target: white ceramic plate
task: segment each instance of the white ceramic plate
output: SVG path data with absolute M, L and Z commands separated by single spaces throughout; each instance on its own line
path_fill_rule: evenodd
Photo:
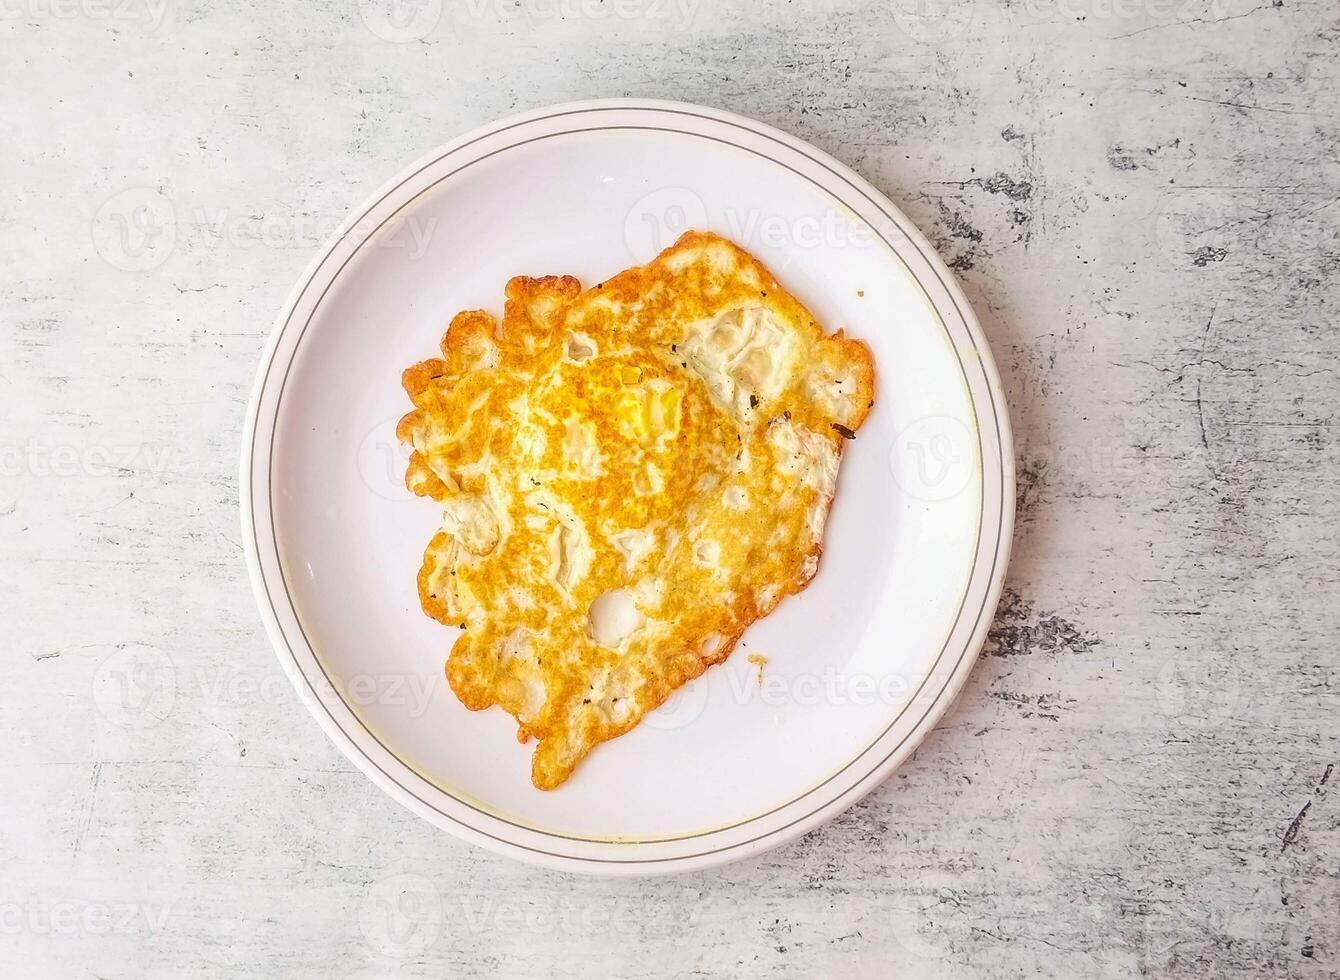
M 280 659 L 326 733 L 374 782 L 416 813 L 466 840 L 547 867 L 599 873 L 662 873 L 722 864 L 779 845 L 824 822 L 868 793 L 911 753 L 962 686 L 988 629 L 1005 572 L 1013 515 L 1012 452 L 1003 394 L 984 338 L 958 286 L 924 239 L 886 198 L 844 166 L 799 140 L 739 116 L 684 104 L 619 100 L 562 105 L 513 117 L 464 136 L 411 165 L 361 206 L 302 278 L 281 315 L 260 368 L 245 430 L 241 486 L 244 537 L 256 596 Z M 503 284 L 514 274 L 573 273 L 589 284 L 649 258 L 687 228 L 716 230 L 753 252 L 822 322 L 866 340 L 875 352 L 878 392 L 873 413 L 845 454 L 820 572 L 810 587 L 751 628 L 731 659 L 688 686 L 632 733 L 596 749 L 562 788 L 542 793 L 529 784 L 531 747 L 516 743 L 513 720 L 498 709 L 473 714 L 458 704 L 441 669 L 456 634 L 421 613 L 414 583 L 423 547 L 438 524 L 437 507 L 406 492 L 394 424 L 409 407 L 398 380 L 403 367 L 433 354 L 450 315 L 467 307 L 501 311 Z M 765 655 L 763 674 L 746 657 Z

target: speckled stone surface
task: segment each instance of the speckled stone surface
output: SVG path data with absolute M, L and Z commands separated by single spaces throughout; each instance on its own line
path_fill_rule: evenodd
M 447 0 L 281 3 L 150 0 L 8 0 L 0 5 L 0 565 L 0 975 L 18 977 L 746 976 L 813 977 L 1325 977 L 1340 974 L 1340 536 L 1340 331 L 1340 12 L 1331 0 L 896 0 L 879 3 L 665 0 Z M 259 624 L 242 564 L 237 515 L 237 444 L 254 367 L 276 310 L 323 237 L 348 210 L 411 158 L 469 128 L 525 107 L 612 94 L 686 99 L 743 112 L 815 142 L 885 189 L 945 252 L 980 314 L 1011 396 L 1020 471 L 1016 551 L 993 637 L 966 690 L 913 760 L 861 805 L 789 847 L 719 871 L 656 881 L 602 881 L 538 872 L 461 844 L 400 809 L 337 754 L 289 690 Z

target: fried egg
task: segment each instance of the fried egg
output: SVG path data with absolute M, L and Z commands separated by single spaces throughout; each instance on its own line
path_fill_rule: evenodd
M 874 367 L 866 344 L 825 330 L 751 255 L 718 235 L 690 231 L 652 261 L 584 290 L 573 276 L 517 277 L 507 283 L 502 323 L 485 311 L 463 311 L 449 323 L 438 357 L 409 367 L 401 380 L 415 408 L 399 423 L 398 435 L 411 449 L 406 486 L 440 504 L 443 522 L 426 549 L 417 584 L 425 613 L 460 631 L 445 665 L 450 688 L 470 710 L 499 706 L 516 718 L 520 741 L 537 740 L 530 775 L 539 789 L 559 787 L 595 746 L 627 732 L 680 687 L 728 657 L 747 627 L 807 585 L 817 570 L 844 443 L 855 436 L 873 403 Z

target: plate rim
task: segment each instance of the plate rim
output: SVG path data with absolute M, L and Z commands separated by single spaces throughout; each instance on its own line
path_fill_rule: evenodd
M 424 154 L 384 183 L 349 213 L 331 239 L 314 256 L 289 293 L 273 325 L 258 366 L 243 427 L 239 495 L 245 557 L 252 589 L 273 650 L 298 694 L 332 742 L 377 786 L 415 813 L 456 836 L 501 854 L 548 868 L 598 874 L 664 874 L 720 865 L 777 847 L 827 822 L 876 788 L 913 753 L 962 690 L 985 641 L 1002 590 L 1012 542 L 1015 500 L 1013 442 L 1005 394 L 986 337 L 961 287 L 935 249 L 891 200 L 846 166 L 818 148 L 783 131 L 735 113 L 688 103 L 654 99 L 620 98 L 561 103 L 514 114 L 476 128 Z M 358 228 L 361 221 L 406 182 L 444 156 L 511 129 L 568 115 L 603 112 L 674 114 L 699 120 L 699 127 L 721 122 L 784 146 L 833 173 L 887 217 L 933 271 L 967 332 L 993 410 L 1000 475 L 998 538 L 977 624 L 959 648 L 959 659 L 917 722 L 889 754 L 806 815 L 751 839 L 699 854 L 664 857 L 641 855 L 610 859 L 542 851 L 493 834 L 431 806 L 376 764 L 331 714 L 321 689 L 304 670 L 272 605 L 275 596 L 264 575 L 253 501 L 257 471 L 270 477 L 270 465 L 255 467 L 255 443 L 270 370 L 293 315 L 323 266 Z M 654 849 L 672 841 L 593 842 L 528 828 L 478 810 L 485 818 L 500 819 L 519 830 L 597 847 Z M 979 449 L 986 449 L 981 402 L 965 370 L 962 377 L 976 421 Z M 950 332 L 939 303 L 925 295 L 956 355 L 964 356 Z M 457 804 L 461 802 L 423 777 L 412 764 L 382 745 L 398 763 Z M 767 812 L 744 819 L 736 827 L 770 816 L 804 799 L 813 788 Z M 984 531 L 986 455 L 983 451 L 979 531 Z M 851 766 L 889 735 L 887 729 L 846 765 Z M 398 205 L 393 214 L 399 213 L 427 189 L 422 187 Z M 972 574 L 965 586 L 965 599 L 980 588 Z M 909 268 L 911 276 L 925 294 L 928 285 Z M 719 827 L 690 837 L 710 837 L 725 830 Z M 339 278 L 339 268 L 323 283 L 327 289 Z M 272 449 L 275 433 L 273 424 L 266 436 Z M 822 189 L 842 201 L 830 186 Z M 355 254 L 365 239 L 356 240 Z M 339 704 L 357 719 L 346 703 Z M 320 659 L 308 643 L 314 661 Z

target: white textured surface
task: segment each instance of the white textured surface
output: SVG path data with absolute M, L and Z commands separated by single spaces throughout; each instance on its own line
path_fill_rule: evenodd
M 594 963 L 608 975 L 955 976 L 1329 976 L 1340 970 L 1340 738 L 1338 467 L 1340 183 L 1337 83 L 1340 18 L 1330 0 L 898 0 L 866 5 L 672 0 L 427 0 L 401 29 L 375 3 L 203 4 L 134 0 L 17 0 L 0 6 L 0 178 L 0 616 L 5 640 L 0 668 L 0 973 L 49 977 L 566 975 Z M 649 882 L 584 880 L 537 872 L 469 848 L 409 816 L 338 757 L 289 690 L 262 635 L 242 568 L 236 514 L 237 438 L 255 363 L 275 311 L 321 239 L 353 205 L 408 160 L 461 131 L 517 109 L 576 98 L 629 94 L 701 101 L 749 114 L 815 142 L 881 185 L 946 252 L 983 318 L 1012 398 L 1022 479 L 1016 554 L 995 635 L 964 695 L 911 763 L 860 807 L 791 847 L 714 873 Z

